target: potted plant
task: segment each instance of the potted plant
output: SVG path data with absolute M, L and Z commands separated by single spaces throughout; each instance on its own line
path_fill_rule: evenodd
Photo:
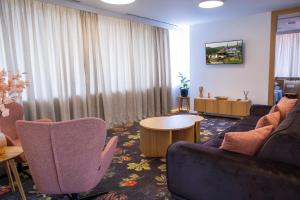
M 186 97 L 188 96 L 189 84 L 187 84 L 191 81 L 186 78 L 188 77 L 186 77 L 181 73 L 180 72 L 178 76 L 180 79 L 180 93 L 182 97 Z

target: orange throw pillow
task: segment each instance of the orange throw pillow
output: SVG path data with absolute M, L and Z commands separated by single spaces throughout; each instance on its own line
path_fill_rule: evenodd
M 289 99 L 286 97 L 282 97 L 284 98 L 281 98 L 277 105 L 278 108 L 281 114 L 281 119 L 285 119 L 288 114 L 295 106 L 298 102 L 298 99 Z
M 268 126 L 253 130 L 246 132 L 232 132 L 226 133 L 224 139 L 220 148 L 221 149 L 229 151 L 247 155 L 252 156 L 257 152 L 265 140 L 270 136 L 272 132 L 274 127 L 271 125 L 269 126 Z
M 279 125 L 281 116 L 280 113 L 281 112 L 274 112 L 272 113 L 271 113 L 260 118 L 257 123 L 255 129 L 256 129 L 270 125 L 273 125 L 275 129 Z
M 269 113 L 269 114 L 279 111 L 279 110 L 277 105 L 274 105 L 271 109 Z

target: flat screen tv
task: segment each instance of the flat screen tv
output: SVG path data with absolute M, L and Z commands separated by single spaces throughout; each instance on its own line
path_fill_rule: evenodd
M 206 50 L 206 64 L 210 65 L 227 64 L 242 64 L 243 62 L 243 41 L 241 40 L 233 40 L 231 41 L 217 42 L 211 43 L 207 43 L 205 44 Z

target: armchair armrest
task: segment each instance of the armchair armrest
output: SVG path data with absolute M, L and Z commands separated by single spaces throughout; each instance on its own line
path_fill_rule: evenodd
M 104 149 L 101 153 L 101 155 L 99 161 L 100 162 L 98 167 L 98 171 L 97 171 L 94 184 L 96 186 L 104 175 L 106 171 L 109 167 L 112 161 L 113 156 L 116 150 L 117 145 L 118 141 L 118 137 L 117 136 L 113 136 L 106 145 Z
M 227 152 L 219 149 L 197 144 L 186 142 L 178 142 L 169 147 L 167 155 L 167 173 L 168 187 L 170 191 L 175 199 L 187 199 L 191 200 L 204 199 L 222 199 L 226 196 L 226 199 L 254 199 L 258 200 L 263 199 L 297 199 L 300 195 L 300 173 L 299 168 L 279 163 L 259 160 L 254 157 L 245 156 L 240 154 Z
M 101 155 L 102 162 L 104 162 L 104 168 L 108 168 L 108 167 L 110 164 L 110 162 L 116 150 L 117 142 L 118 142 L 118 138 L 119 137 L 115 136 L 111 138 L 105 147 Z
M 250 115 L 252 116 L 256 116 L 261 117 L 269 113 L 269 112 L 272 107 L 273 106 L 265 105 L 261 105 L 255 104 L 251 106 L 250 111 Z
M 52 122 L 52 120 L 47 118 L 44 118 L 40 119 L 34 121 L 36 122 Z

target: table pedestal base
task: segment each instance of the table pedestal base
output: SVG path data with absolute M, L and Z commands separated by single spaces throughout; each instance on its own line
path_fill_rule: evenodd
M 142 154 L 146 156 L 147 157 L 166 157 L 167 149 L 169 145 L 178 141 L 187 141 L 194 142 L 198 140 L 195 134 L 196 130 L 194 129 L 199 126 L 195 126 L 197 125 L 181 130 L 174 130 L 162 131 L 149 129 L 142 127 L 140 129 L 140 148 L 142 152 Z

